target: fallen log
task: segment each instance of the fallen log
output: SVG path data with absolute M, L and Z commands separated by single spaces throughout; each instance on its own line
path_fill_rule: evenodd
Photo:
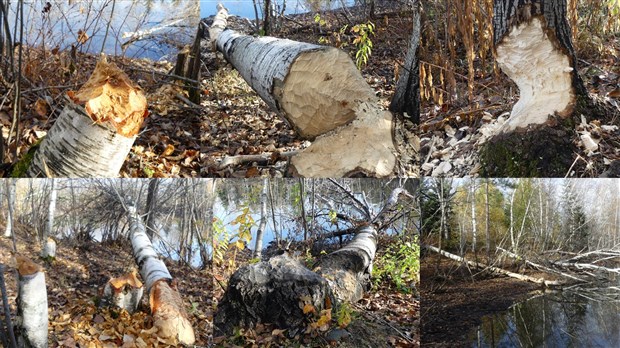
M 140 274 L 145 284 L 146 291 L 149 295 L 149 302 L 154 321 L 153 325 L 157 330 L 157 335 L 162 338 L 175 338 L 181 343 L 189 345 L 195 343 L 195 335 L 183 302 L 174 282 L 164 263 L 158 256 L 146 232 L 145 226 L 132 203 L 127 205 L 127 217 L 129 221 L 130 237 L 135 260 L 140 269 Z
M 216 47 L 265 102 L 282 116 L 302 138 L 314 140 L 311 146 L 292 158 L 292 174 L 306 177 L 339 177 L 360 174 L 381 177 L 392 175 L 396 164 L 396 152 L 392 136 L 392 114 L 379 106 L 374 92 L 368 85 L 346 53 L 335 48 L 270 37 L 256 37 L 240 34 L 225 28 L 228 11 L 222 6 L 218 6 L 218 13 L 208 34 Z
M 18 339 L 18 347 L 24 347 L 41 348 L 48 347 L 48 307 L 45 275 L 40 266 L 36 264 L 29 259 L 20 255 L 16 255 L 15 259 L 18 272 L 18 295 L 17 299 L 18 315 L 16 326 L 19 332 Z
M 422 247 L 428 250 L 438 253 L 443 256 L 459 262 L 464 262 L 470 267 L 484 270 L 503 275 L 524 281 L 540 284 L 546 287 L 552 287 L 561 285 L 562 283 L 555 281 L 549 281 L 542 278 L 536 278 L 504 270 L 500 268 L 470 261 L 464 258 L 457 255 L 452 254 L 433 246 L 427 245 L 422 245 Z
M 373 227 L 367 226 L 362 228 L 350 243 L 343 248 L 327 255 L 317 263 L 312 272 L 286 253 L 274 257 L 269 260 L 241 267 L 231 277 L 223 299 L 218 306 L 214 321 L 216 328 L 225 334 L 229 334 L 237 327 L 252 327 L 259 323 L 272 323 L 281 328 L 302 328 L 308 321 L 308 307 L 314 313 L 319 313 L 324 310 L 329 310 L 343 301 L 352 302 L 359 300 L 368 284 L 376 247 L 376 231 Z
M 104 57 L 97 65 L 90 78 L 77 93 L 70 91 L 68 95 L 70 100 L 38 148 L 26 173 L 27 177 L 117 177 L 121 167 L 135 140 L 141 126 L 148 113 L 146 99 L 140 87 L 131 82 L 125 73 L 112 63 L 108 63 Z
M 500 247 L 496 247 L 496 249 L 514 259 L 523 260 L 526 264 L 538 269 L 557 274 L 563 277 L 567 278 L 581 282 L 587 282 L 582 279 L 566 273 L 562 272 L 556 270 L 527 260 L 524 258 Z
M 126 310 L 130 313 L 135 312 L 142 297 L 144 288 L 142 282 L 137 277 L 137 270 L 134 269 L 133 271 L 119 277 L 110 279 L 106 284 L 103 291 L 102 303 L 105 305 L 112 305 Z
M 584 263 L 577 263 L 561 261 L 557 261 L 552 264 L 559 266 L 569 268 L 574 268 L 580 270 L 585 269 L 616 274 L 620 274 L 620 268 L 612 268 L 590 264 Z

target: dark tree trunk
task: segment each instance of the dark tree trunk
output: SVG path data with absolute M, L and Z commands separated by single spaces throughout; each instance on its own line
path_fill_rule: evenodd
M 150 239 L 154 238 L 153 237 L 153 232 L 155 229 L 155 209 L 157 205 L 157 192 L 159 184 L 159 180 L 154 178 L 149 181 L 147 200 L 147 209 L 145 222 L 146 226 L 146 232 Z
M 420 88 L 419 71 L 418 50 L 420 38 L 420 21 L 419 2 L 414 3 L 413 29 L 410 44 L 406 58 L 404 67 L 399 77 L 395 93 L 390 106 L 390 112 L 406 113 L 415 123 L 419 123 Z
M 269 35 L 270 31 L 271 21 L 270 14 L 271 16 L 271 0 L 265 0 L 264 11 L 263 33 L 265 36 Z
M 574 126 L 585 109 L 588 121 L 605 115 L 593 103 L 578 73 L 576 55 L 571 39 L 571 29 L 567 19 L 567 0 L 494 0 L 494 39 L 498 65 L 507 76 L 517 84 L 520 92 L 519 101 L 514 105 L 509 118 L 499 126 L 496 135 L 485 144 L 480 152 L 484 175 L 502 177 L 510 176 L 547 177 L 564 177 L 574 161 L 573 154 L 578 150 L 573 140 L 576 135 Z

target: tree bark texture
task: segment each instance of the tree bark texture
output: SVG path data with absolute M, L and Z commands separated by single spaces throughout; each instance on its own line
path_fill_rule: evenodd
M 136 85 L 115 65 L 101 60 L 97 65 L 90 78 L 77 93 L 67 93 L 74 103 L 68 103 L 41 143 L 26 174 L 31 177 L 116 177 L 135 140 L 137 134 L 144 119 L 148 113 L 146 99 L 140 88 Z
M 18 337 L 18 346 L 22 347 L 43 348 L 48 346 L 48 310 L 47 295 L 45 279 L 45 274 L 39 266 L 27 258 L 17 255 L 16 260 L 19 278 L 18 281 L 18 327 L 20 334 Z
M 209 32 L 210 37 L 215 43 L 216 47 L 235 68 L 246 81 L 269 106 L 285 118 L 291 126 L 302 138 L 314 140 L 311 146 L 293 158 L 291 162 L 293 174 L 306 177 L 340 177 L 358 174 L 381 177 L 392 175 L 396 164 L 395 149 L 392 137 L 392 114 L 379 106 L 374 92 L 368 85 L 346 53 L 335 48 L 270 37 L 255 37 L 244 35 L 225 29 L 228 14 L 226 8 L 218 7 L 219 11 Z
M 406 113 L 415 123 L 419 123 L 420 117 L 420 92 L 419 69 L 418 51 L 420 38 L 421 28 L 419 6 L 419 1 L 414 7 L 413 26 L 413 30 L 404 65 L 398 80 L 393 98 L 389 110 L 393 112 Z M 370 6 L 374 7 L 374 1 Z
M 16 179 L 4 179 L 5 186 L 7 199 L 7 211 L 8 215 L 7 217 L 4 235 L 6 237 L 11 237 L 13 232 L 14 218 L 15 205 L 16 183 Z
M 57 194 L 57 179 L 51 178 L 51 183 L 50 194 L 46 224 L 43 235 L 42 242 L 43 247 L 41 251 L 41 257 L 45 258 L 50 257 L 54 258 L 56 251 L 56 244 L 54 240 L 50 238 L 53 232 L 54 218 L 56 206 Z
M 130 234 L 134 258 L 140 269 L 140 274 L 145 284 L 154 321 L 154 326 L 158 328 L 158 336 L 163 337 L 176 337 L 181 344 L 193 344 L 195 340 L 194 332 L 181 297 L 164 263 L 158 256 L 148 236 L 144 225 L 134 206 L 129 205 L 127 214 L 129 222 Z

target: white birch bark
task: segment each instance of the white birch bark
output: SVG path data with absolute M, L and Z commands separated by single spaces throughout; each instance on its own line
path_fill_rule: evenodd
M 127 137 L 118 134 L 116 130 L 105 125 L 95 123 L 85 112 L 83 107 L 70 102 L 66 105 L 61 114 L 41 143 L 27 172 L 28 177 L 117 177 L 122 166 L 137 136 Z
M 304 177 L 342 177 L 361 173 L 368 176 L 385 177 L 393 175 L 396 164 L 396 151 L 392 137 L 393 115 L 379 106 L 374 91 L 368 85 L 346 53 L 335 48 L 270 37 L 253 37 L 222 29 L 226 26 L 227 10 L 218 6 L 219 11 L 209 32 L 218 49 L 265 102 L 285 118 L 294 130 L 303 138 L 315 140 L 312 145 L 292 158 L 292 174 Z
M 41 270 L 33 274 L 19 274 L 19 285 L 18 302 L 19 310 L 21 335 L 18 339 L 18 346 L 38 348 L 43 348 L 48 346 L 48 308 L 45 275 Z
M 145 284 L 147 293 L 149 293 L 149 300 L 154 321 L 154 326 L 158 328 L 158 336 L 163 337 L 176 337 L 180 343 L 190 345 L 195 342 L 195 335 L 180 295 L 171 282 L 172 278 L 164 263 L 158 256 L 146 232 L 145 225 L 136 210 L 135 206 L 130 205 L 127 212 L 130 228 L 133 255 L 140 270 L 140 274 Z
M 327 280 L 336 298 L 342 301 L 354 303 L 361 299 L 364 294 L 364 288 L 365 282 L 361 280 L 372 272 L 372 262 L 375 256 L 377 245 L 377 232 L 372 226 L 365 226 L 357 233 L 351 242 L 342 248 L 329 254 L 321 259 L 314 271 Z
M 4 179 L 7 197 L 7 208 L 8 214 L 5 229 L 4 236 L 8 237 L 12 236 L 13 230 L 14 215 L 15 205 L 15 199 L 16 179 Z
M 263 236 L 267 221 L 267 189 L 269 182 L 266 177 L 263 181 L 263 187 L 260 198 L 261 206 L 261 216 L 256 236 L 256 241 L 254 251 L 254 258 L 261 258 L 261 256 L 263 245 Z
M 55 257 L 56 249 L 56 244 L 54 240 L 49 238 L 52 234 L 53 230 L 55 209 L 56 205 L 57 195 L 57 180 L 52 177 L 51 182 L 50 199 L 48 207 L 48 213 L 46 222 L 46 226 L 44 231 L 42 241 L 43 247 L 41 251 L 41 257 L 45 258 L 50 257 Z

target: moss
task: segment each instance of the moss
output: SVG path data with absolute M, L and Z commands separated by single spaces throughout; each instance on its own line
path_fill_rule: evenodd
M 33 144 L 25 155 L 23 155 L 21 159 L 15 163 L 13 167 L 11 172 L 10 177 L 15 178 L 22 178 L 27 176 L 26 173 L 33 159 L 35 154 L 39 147 L 44 137 Z

